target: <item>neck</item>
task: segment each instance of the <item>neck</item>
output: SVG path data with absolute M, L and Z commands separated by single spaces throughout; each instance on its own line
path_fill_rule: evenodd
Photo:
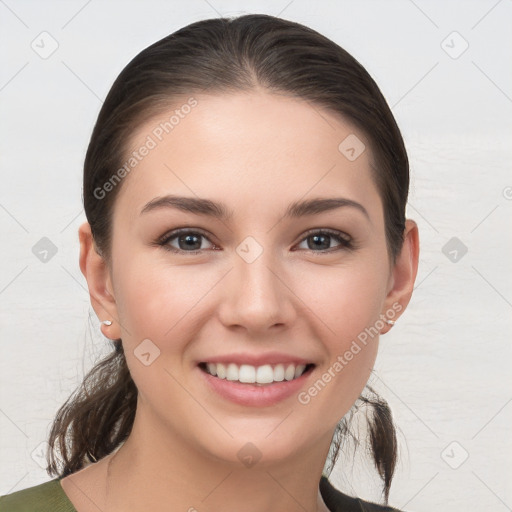
M 129 439 L 109 458 L 106 482 L 106 511 L 113 512 L 118 510 L 145 511 L 183 510 L 190 512 L 205 512 L 212 511 L 233 512 L 241 510 L 248 512 L 276 512 L 284 510 L 291 512 L 324 512 L 328 510 L 320 495 L 318 487 L 332 435 L 326 435 L 321 444 L 277 462 L 257 462 L 253 465 L 226 460 L 222 460 L 200 451 L 183 439 L 176 439 L 167 431 L 160 434 L 137 414 Z

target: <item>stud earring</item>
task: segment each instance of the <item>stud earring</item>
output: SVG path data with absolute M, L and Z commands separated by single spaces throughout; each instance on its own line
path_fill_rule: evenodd
M 388 325 L 393 326 L 395 325 L 395 321 L 389 319 L 385 319 L 385 321 Z
M 111 326 L 112 325 L 112 321 L 108 320 L 105 320 L 100 323 L 107 326 Z

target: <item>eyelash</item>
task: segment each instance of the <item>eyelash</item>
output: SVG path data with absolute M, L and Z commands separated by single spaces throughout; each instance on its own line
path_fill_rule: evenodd
M 335 239 L 340 243 L 340 247 L 316 251 L 309 249 L 300 249 L 305 250 L 322 255 L 328 253 L 336 252 L 340 250 L 354 250 L 356 247 L 351 237 L 346 238 L 348 235 L 340 231 L 329 229 L 314 229 L 306 232 L 299 243 L 301 243 L 308 238 L 315 235 L 327 235 Z M 173 253 L 181 254 L 196 255 L 207 249 L 202 249 L 191 251 L 187 251 L 174 248 L 168 245 L 170 241 L 181 235 L 188 234 L 199 235 L 205 238 L 212 244 L 207 235 L 200 230 L 187 228 L 181 228 L 165 234 L 156 241 L 156 245 L 162 247 L 163 249 Z

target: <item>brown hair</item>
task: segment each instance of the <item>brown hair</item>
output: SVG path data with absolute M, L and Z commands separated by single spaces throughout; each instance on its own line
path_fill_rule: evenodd
M 393 263 L 402 246 L 409 181 L 408 159 L 402 138 L 393 116 L 378 86 L 356 59 L 328 38 L 303 25 L 268 15 L 255 14 L 231 18 L 208 19 L 190 24 L 146 48 L 127 65 L 116 79 L 103 104 L 91 137 L 84 164 L 83 198 L 85 211 L 98 251 L 110 265 L 113 207 L 121 184 L 100 197 L 97 192 L 122 165 L 131 136 L 143 122 L 169 108 L 175 97 L 203 92 L 222 93 L 252 90 L 257 87 L 303 99 L 337 114 L 350 121 L 369 138 L 375 162 L 373 176 L 383 202 L 388 253 Z M 48 473 L 62 477 L 80 470 L 89 459 L 97 460 L 107 455 L 129 436 L 134 420 L 138 391 L 130 375 L 120 339 L 114 341 L 114 351 L 90 371 L 81 385 L 58 411 L 49 436 Z M 371 407 L 372 414 L 367 415 L 370 446 L 376 468 L 383 481 L 383 493 L 386 504 L 397 458 L 397 439 L 390 408 L 368 385 L 369 396 L 362 395 L 358 400 Z M 333 436 L 331 470 L 337 457 L 342 439 L 350 434 L 348 414 L 339 423 Z

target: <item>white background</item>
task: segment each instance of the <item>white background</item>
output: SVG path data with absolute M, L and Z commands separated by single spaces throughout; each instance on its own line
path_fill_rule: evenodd
M 37 461 L 38 447 L 46 438 L 53 416 L 107 344 L 99 330 L 78 265 L 78 227 L 85 219 L 80 199 L 83 157 L 101 102 L 118 73 L 136 53 L 157 40 L 191 22 L 211 17 L 260 12 L 276 15 L 308 25 L 336 41 L 361 61 L 382 89 L 401 128 L 410 155 L 412 179 L 408 216 L 418 221 L 421 237 L 421 258 L 416 291 L 408 310 L 389 334 L 383 337 L 372 383 L 390 403 L 400 432 L 400 461 L 389 502 L 408 511 L 512 511 L 511 402 L 510 339 L 512 296 L 510 256 L 512 243 L 510 224 L 511 209 L 512 41 L 510 0 L 452 1 L 399 0 L 395 1 L 229 1 L 217 0 L 121 2 L 91 0 L 39 2 L 1 0 L 0 5 L 1 62 L 0 71 L 0 223 L 2 250 L 0 254 L 1 395 L 0 410 L 0 495 L 49 480 Z M 341 460 L 332 479 L 343 491 L 378 500 L 377 478 L 361 452 L 354 463 Z M 56 255 L 44 264 L 31 251 L 41 237 L 48 237 L 58 249 Z M 455 236 L 469 249 L 454 263 L 441 250 Z M 51 38 L 38 35 L 46 30 L 59 45 L 55 52 L 44 60 L 30 46 L 46 37 L 45 48 L 51 48 Z

